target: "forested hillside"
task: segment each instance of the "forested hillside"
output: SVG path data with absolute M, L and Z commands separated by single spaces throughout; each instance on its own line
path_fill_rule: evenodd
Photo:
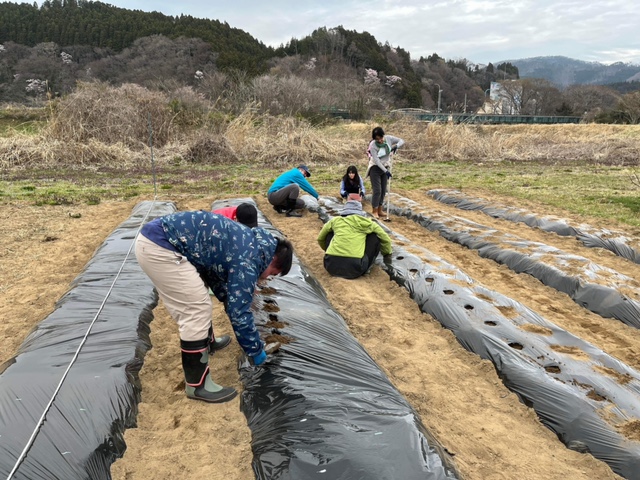
M 625 91 L 623 84 L 628 84 L 640 77 L 640 66 L 619 62 L 608 65 L 597 62 L 588 62 L 569 58 L 562 56 L 544 56 L 509 61 L 517 66 L 522 77 L 544 78 L 556 85 L 562 87 L 579 84 L 604 85 L 614 85 L 616 89 L 620 88 Z M 626 91 L 638 90 L 640 86 L 636 83 L 635 85 L 627 85 Z
M 71 93 L 81 81 L 100 81 L 115 85 L 135 83 L 150 89 L 177 92 L 174 107 L 179 111 L 184 102 L 193 102 L 196 97 L 210 101 L 217 110 L 234 114 L 248 107 L 272 114 L 297 115 L 311 119 L 322 119 L 336 111 L 347 112 L 351 119 L 369 118 L 374 113 L 409 107 L 449 113 L 475 112 L 481 109 L 486 113 L 505 113 L 504 101 L 508 103 L 508 112 L 523 115 L 579 115 L 592 120 L 633 123 L 640 118 L 638 92 L 624 93 L 606 87 L 574 85 L 562 91 L 548 80 L 520 77 L 518 68 L 511 63 L 479 65 L 464 59 L 444 59 L 436 53 L 415 60 L 403 47 L 382 44 L 367 32 L 350 31 L 340 26 L 332 28 L 320 27 L 304 38 L 295 38 L 276 49 L 266 46 L 248 33 L 220 21 L 118 8 L 101 2 L 84 0 L 48 0 L 38 4 L 0 2 L 0 102 L 37 103 Z M 502 84 L 502 98 L 499 102 L 489 91 L 492 83 Z
M 221 68 L 228 67 L 240 68 L 253 74 L 262 73 L 266 69 L 265 60 L 273 55 L 273 51 L 247 33 L 216 20 L 200 19 L 184 15 L 175 17 L 156 12 L 151 13 L 115 7 L 101 2 L 84 0 L 45 0 L 40 7 L 24 3 L 18 4 L 5 2 L 0 5 L 0 42 L 10 41 L 31 47 L 44 42 L 52 42 L 62 46 L 82 45 L 119 52 L 132 45 L 136 39 L 152 35 L 163 35 L 173 39 L 180 37 L 198 38 L 214 46 L 218 54 L 217 63 Z

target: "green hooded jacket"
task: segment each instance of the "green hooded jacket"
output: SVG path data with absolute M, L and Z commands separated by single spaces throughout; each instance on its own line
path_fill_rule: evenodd
M 392 253 L 391 239 L 377 223 L 366 217 L 356 214 L 351 215 L 335 217 L 325 224 L 319 234 L 317 240 L 320 246 L 329 255 L 354 258 L 362 258 L 365 253 L 365 248 L 366 236 L 371 233 L 375 233 L 380 240 L 380 246 L 382 255 L 387 255 Z M 334 235 L 327 250 L 325 239 L 331 231 Z

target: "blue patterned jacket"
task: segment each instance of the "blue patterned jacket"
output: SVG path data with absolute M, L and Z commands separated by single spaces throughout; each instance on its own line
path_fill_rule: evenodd
M 224 303 L 226 312 L 230 320 L 238 342 L 248 356 L 254 356 L 262 352 L 263 345 L 255 325 L 251 306 L 256 285 L 260 276 L 266 269 L 274 256 L 278 240 L 264 229 L 256 228 L 252 229 L 222 216 L 205 211 L 179 212 L 162 217 L 162 226 L 168 240 L 188 261 L 194 265 L 205 282 L 214 293 L 217 299 Z

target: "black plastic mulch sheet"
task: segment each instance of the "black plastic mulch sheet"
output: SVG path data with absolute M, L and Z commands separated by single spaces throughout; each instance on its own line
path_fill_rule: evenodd
M 583 452 L 587 451 L 608 464 L 617 473 L 629 479 L 640 479 L 640 443 L 624 437 L 617 429 L 640 419 L 640 373 L 587 342 L 567 332 L 515 301 L 480 285 L 457 268 L 380 223 L 393 239 L 392 261 L 378 263 L 394 281 L 406 288 L 423 312 L 429 314 L 454 333 L 461 345 L 485 359 L 491 360 L 505 385 L 519 396 L 522 402 L 534 409 L 543 423 L 555 432 L 560 440 L 572 449 Z M 343 208 L 336 201 L 322 197 L 318 215 L 325 222 Z
M 447 455 L 426 433 L 417 415 L 349 331 L 343 319 L 330 305 L 322 288 L 294 256 L 294 264 L 288 276 L 272 278 L 255 298 L 254 307 L 255 319 L 264 339 L 274 334 L 287 338 L 280 351 L 269 357 L 265 366 L 251 367 L 245 362 L 241 363 L 241 377 L 244 384 L 241 406 L 252 432 L 253 466 L 257 479 L 330 480 L 375 479 L 379 480 L 444 479 L 457 478 L 454 468 Z M 283 236 L 259 214 L 259 226 L 267 229 L 277 236 Z M 237 204 L 251 199 L 236 199 L 215 203 L 213 208 Z
M 628 238 L 625 233 L 608 230 L 597 230 L 589 225 L 583 224 L 575 227 L 570 225 L 567 220 L 551 216 L 538 217 L 534 214 L 523 209 L 494 205 L 483 199 L 469 197 L 457 190 L 431 190 L 426 193 L 441 202 L 452 205 L 465 210 L 478 210 L 492 217 L 503 219 L 518 223 L 523 223 L 531 227 L 537 227 L 544 231 L 555 233 L 562 236 L 574 236 L 586 246 L 592 248 L 597 247 L 606 249 L 617 255 L 640 264 L 640 240 Z
M 153 285 L 137 264 L 133 250 L 127 255 L 142 222 L 175 211 L 173 203 L 142 202 L 135 207 L 131 216 L 108 237 L 82 272 L 73 282 L 70 289 L 57 303 L 54 311 L 28 335 L 15 357 L 2 365 L 0 379 L 0 474 L 7 479 L 13 470 L 12 478 L 28 480 L 45 479 L 110 479 L 110 465 L 126 451 L 123 435 L 125 429 L 136 425 L 137 405 L 140 399 L 139 373 L 144 355 L 150 347 L 149 326 L 157 299 Z M 97 318 L 75 362 L 73 358 L 93 319 Z M 53 402 L 40 429 L 35 428 L 52 398 Z M 68 366 L 73 363 L 55 399 L 54 393 Z M 31 448 L 26 448 L 34 432 L 35 436 Z M 26 452 L 22 462 L 17 461 Z
M 478 251 L 479 255 L 505 265 L 517 273 L 526 273 L 538 279 L 544 284 L 568 295 L 578 304 L 591 311 L 604 317 L 617 319 L 635 328 L 640 328 L 640 281 L 603 266 L 597 264 L 584 257 L 568 253 L 545 244 L 531 241 L 458 217 L 452 216 L 442 212 L 426 211 L 425 207 L 409 199 L 394 195 L 391 213 L 409 218 L 428 229 L 439 233 L 443 238 Z

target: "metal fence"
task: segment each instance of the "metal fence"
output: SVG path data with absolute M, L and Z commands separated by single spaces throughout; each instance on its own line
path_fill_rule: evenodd
M 432 113 L 417 109 L 404 109 L 400 110 L 394 110 L 393 113 L 409 116 L 421 121 L 433 122 L 452 123 L 457 124 L 461 123 L 482 124 L 565 124 L 569 123 L 576 124 L 582 122 L 582 117 L 576 116 L 553 116 L 531 115 L 514 115 L 492 114 L 478 114 L 472 113 L 468 114 L 452 113 L 454 114 L 442 113 Z
M 456 113 L 434 113 L 420 109 L 409 108 L 403 109 L 391 110 L 391 114 L 406 116 L 413 118 L 419 121 L 448 123 L 461 124 L 459 123 L 478 124 L 576 124 L 581 123 L 583 117 L 575 116 L 559 116 L 525 115 L 485 114 L 468 113 L 470 114 Z M 352 119 L 351 112 L 347 109 L 341 109 L 334 107 L 325 107 L 323 112 L 334 118 L 340 118 L 346 120 Z M 377 112 L 383 115 L 384 112 Z

